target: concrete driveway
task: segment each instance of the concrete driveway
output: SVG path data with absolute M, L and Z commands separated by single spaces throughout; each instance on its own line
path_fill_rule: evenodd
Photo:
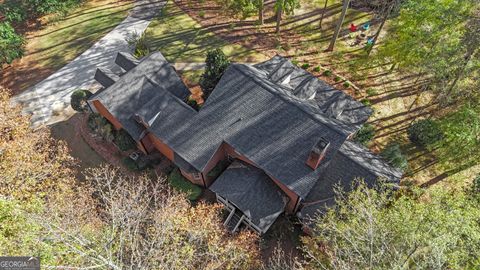
M 153 18 L 166 3 L 166 0 L 137 0 L 128 17 L 115 28 L 86 51 L 71 62 L 44 80 L 13 98 L 13 102 L 21 104 L 24 108 L 24 112 L 32 115 L 32 126 L 35 127 L 52 124 L 66 119 L 74 113 L 70 107 L 70 96 L 73 91 L 79 89 L 88 89 L 97 86 L 93 78 L 97 67 L 115 69 L 114 59 L 117 52 L 122 51 L 126 52 L 130 50 L 125 39 L 128 35 L 135 32 L 139 34 L 143 33 Z

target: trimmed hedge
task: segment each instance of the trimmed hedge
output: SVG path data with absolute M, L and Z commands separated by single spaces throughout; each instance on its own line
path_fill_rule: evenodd
M 78 112 L 84 112 L 88 111 L 88 107 L 87 102 L 88 98 L 92 96 L 93 95 L 90 91 L 86 90 L 77 90 L 72 93 L 70 102 L 73 109 Z
M 425 147 L 433 144 L 441 140 L 444 136 L 442 132 L 438 123 L 433 120 L 429 119 L 424 119 L 413 123 L 407 130 L 407 133 L 410 141 L 416 145 L 421 147 Z

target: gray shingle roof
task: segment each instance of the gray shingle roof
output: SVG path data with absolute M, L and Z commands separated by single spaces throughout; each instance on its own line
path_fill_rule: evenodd
M 160 53 L 153 53 L 140 62 L 140 63 L 121 76 L 115 83 L 92 97 L 90 100 L 99 100 L 107 109 L 122 125 L 125 130 L 137 141 L 141 138 L 144 133 L 144 129 L 135 119 L 135 115 L 143 116 L 147 122 L 153 119 L 156 113 L 162 109 L 171 111 L 175 111 L 175 113 L 182 114 L 189 109 L 194 112 L 195 111 L 179 100 L 185 99 L 190 92 L 171 66 Z
M 115 63 L 126 71 L 128 72 L 129 71 L 134 68 L 141 63 L 140 62 L 140 61 L 133 56 L 127 53 L 122 52 L 118 52 L 115 61 Z M 162 60 L 162 61 L 166 61 L 164 57 Z
M 172 148 L 175 152 L 199 171 L 203 171 L 205 166 L 223 142 L 229 143 L 236 151 L 245 156 L 268 174 L 284 184 L 301 197 L 305 197 L 317 180 L 320 172 L 324 167 L 320 166 L 317 170 L 313 170 L 305 164 L 311 150 L 321 137 L 329 141 L 331 145 L 326 154 L 325 160 L 329 160 L 341 146 L 349 134 L 345 129 L 344 124 L 312 109 L 297 98 L 279 88 L 267 79 L 265 73 L 251 66 L 236 64 L 232 64 L 228 69 L 200 112 L 194 116 L 183 121 L 160 117 L 152 126 L 150 131 Z
M 368 119 L 373 112 L 371 108 L 362 104 L 343 92 L 336 89 L 332 86 L 323 81 L 318 79 L 308 72 L 294 65 L 287 59 L 280 56 L 276 56 L 265 62 L 255 65 L 259 69 L 263 70 L 272 81 L 281 86 L 291 91 L 298 98 L 305 100 L 317 110 L 327 115 L 327 116 L 341 121 L 349 126 L 348 130 L 353 133 L 359 129 Z
M 262 170 L 246 164 L 240 161 L 236 161 L 225 170 L 210 187 L 212 191 L 227 199 L 237 207 L 258 227 L 265 233 L 281 213 L 283 213 L 287 200 L 280 189 Z
M 301 211 L 300 215 L 308 225 L 310 219 L 326 210 L 326 208 L 335 205 L 334 197 L 335 195 L 334 186 L 338 185 L 346 191 L 351 190 L 354 179 L 363 179 L 369 186 L 373 186 L 380 177 L 385 180 L 396 185 L 399 183 L 403 173 L 397 169 L 393 168 L 382 158 L 374 154 L 364 147 L 352 141 L 346 141 L 328 165 L 328 167 L 320 176 L 318 181 L 313 187 L 304 202 L 304 206 Z
M 106 69 L 98 68 L 94 76 L 94 79 L 104 87 L 107 88 L 115 83 L 119 78 L 120 77 L 111 71 Z

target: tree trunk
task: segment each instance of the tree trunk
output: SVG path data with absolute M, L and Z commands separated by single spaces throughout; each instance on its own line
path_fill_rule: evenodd
M 277 16 L 276 29 L 276 33 L 279 34 L 280 34 L 280 26 L 282 18 L 282 7 L 278 7 L 277 12 Z
M 455 76 L 455 78 L 451 85 L 447 91 L 447 95 L 450 95 L 453 91 L 459 80 L 464 73 L 467 66 L 473 57 L 475 51 L 473 50 L 472 52 L 471 50 L 465 58 L 465 60 L 462 66 Z
M 340 18 L 337 25 L 333 36 L 327 51 L 333 51 L 336 41 L 338 37 L 343 24 L 350 1 L 351 0 L 343 0 L 343 4 L 342 11 Z
M 262 25 L 264 24 L 264 0 L 258 0 L 260 1 L 259 4 L 259 24 Z
M 328 4 L 328 0 L 325 0 L 324 8 L 323 8 L 320 20 L 319 25 L 320 30 L 322 30 L 322 23 L 324 18 L 325 12 L 326 14 L 326 9 Z
M 375 35 L 374 36 L 373 41 L 369 48 L 368 47 L 367 55 L 369 56 L 375 45 L 382 30 L 387 20 L 388 16 L 385 16 L 382 21 Z
M 393 3 L 392 6 L 390 6 L 381 23 L 375 35 L 372 43 L 370 47 L 367 52 L 367 55 L 371 55 L 370 54 L 373 49 L 384 26 L 389 16 L 393 9 L 394 5 Z

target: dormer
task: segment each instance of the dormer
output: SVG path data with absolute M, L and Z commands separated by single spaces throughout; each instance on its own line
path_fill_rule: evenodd
M 320 163 L 323 159 L 328 148 L 330 144 L 325 138 L 321 137 L 317 143 L 315 144 L 310 152 L 309 156 L 307 160 L 306 164 L 313 169 L 317 169 Z

